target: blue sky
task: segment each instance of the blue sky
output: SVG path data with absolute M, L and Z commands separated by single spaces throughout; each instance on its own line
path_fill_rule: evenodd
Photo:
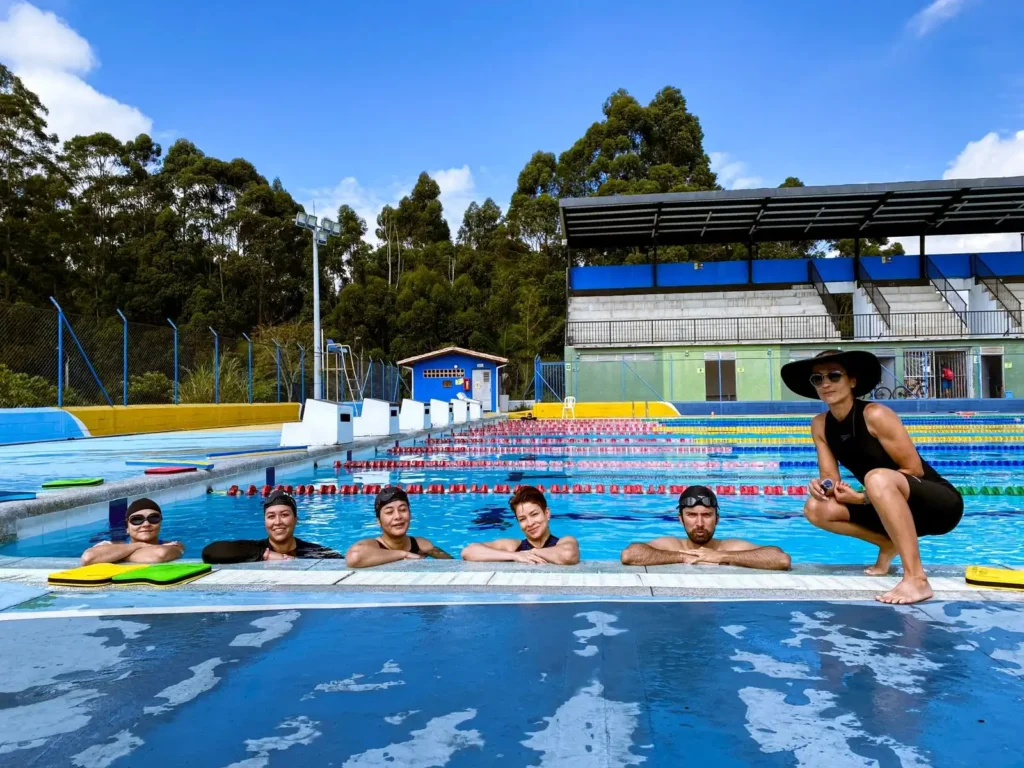
M 186 136 L 211 156 L 248 158 L 268 177 L 279 176 L 298 199 L 325 209 L 346 201 L 368 216 L 406 191 L 421 170 L 438 172 L 449 211 L 456 220 L 467 203 L 490 196 L 506 208 L 519 171 L 534 150 L 563 151 L 599 117 L 602 102 L 615 88 L 626 88 L 645 104 L 662 85 L 679 86 L 703 124 L 705 141 L 726 186 L 773 186 L 793 174 L 810 184 L 1024 173 L 1024 59 L 1020 55 L 1024 5 L 1020 0 L 774 0 L 770 2 L 536 2 L 362 3 L 310 0 L 304 3 L 105 0 L 34 0 L 32 4 L 0 0 L 0 58 L 40 92 L 60 133 L 104 129 L 127 136 L 148 129 L 164 144 Z

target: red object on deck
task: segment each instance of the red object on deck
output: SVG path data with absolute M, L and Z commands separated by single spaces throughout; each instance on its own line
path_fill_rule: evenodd
M 255 495 L 259 492 L 256 486 L 251 484 L 248 488 L 247 493 L 250 496 Z
M 163 466 L 159 467 L 151 467 L 144 470 L 144 473 L 148 475 L 157 475 L 176 474 L 196 471 L 198 469 L 193 466 Z

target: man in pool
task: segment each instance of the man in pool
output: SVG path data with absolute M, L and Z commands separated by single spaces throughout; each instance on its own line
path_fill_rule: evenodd
M 505 538 L 486 543 L 472 543 L 462 551 L 462 558 L 467 561 L 488 562 L 516 562 L 534 564 L 576 565 L 580 560 L 578 540 L 571 536 L 555 537 L 550 530 L 550 514 L 544 494 L 534 486 L 521 486 L 516 491 L 509 504 L 526 539 L 520 540 Z
M 268 538 L 257 540 L 214 541 L 205 547 L 202 554 L 205 563 L 220 564 L 298 559 L 336 559 L 341 557 L 340 553 L 321 545 L 304 541 L 294 536 L 297 519 L 296 503 L 293 497 L 281 490 L 274 490 L 263 502 L 265 527 Z
M 161 542 L 159 537 L 162 524 L 162 513 L 158 504 L 147 498 L 140 498 L 131 503 L 127 508 L 126 523 L 129 542 L 123 543 L 103 541 L 86 550 L 81 557 L 82 566 L 101 563 L 142 563 L 153 564 L 170 562 L 181 557 L 185 547 L 179 542 Z
M 428 539 L 407 535 L 412 520 L 408 497 L 404 490 L 396 486 L 387 486 L 377 494 L 374 504 L 376 517 L 382 532 L 379 537 L 363 539 L 353 544 L 345 554 L 346 564 L 353 568 L 362 568 L 397 562 L 404 559 L 417 560 L 427 557 L 437 559 L 452 559 L 451 555 L 432 544 Z
M 626 565 L 646 566 L 672 564 L 715 565 L 728 565 L 768 570 L 790 570 L 791 557 L 776 546 L 758 546 L 740 539 L 713 540 L 719 517 L 718 499 L 712 490 L 704 486 L 689 486 L 679 497 L 679 513 L 687 538 L 662 537 L 647 543 L 631 543 L 621 554 L 621 562 Z

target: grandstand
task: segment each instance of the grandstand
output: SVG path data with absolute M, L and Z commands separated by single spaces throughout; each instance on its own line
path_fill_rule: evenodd
M 568 248 L 643 248 L 650 254 L 650 263 L 607 267 L 576 267 L 569 269 L 564 384 L 548 388 L 547 395 L 572 394 L 582 399 L 649 399 L 655 394 L 668 401 L 788 399 L 777 370 L 786 362 L 834 346 L 865 348 L 877 353 L 887 370 L 879 396 L 993 398 L 1024 391 L 1024 253 L 926 254 L 925 236 L 1024 230 L 1024 177 L 691 193 L 561 200 L 562 222 Z M 757 258 L 758 241 L 853 238 L 853 257 L 772 260 Z M 746 243 L 750 256 L 743 261 L 658 263 L 657 246 L 723 243 Z M 921 255 L 886 257 L 860 255 L 861 238 L 919 236 Z M 952 386 L 943 385 L 939 375 L 945 366 L 956 374 Z

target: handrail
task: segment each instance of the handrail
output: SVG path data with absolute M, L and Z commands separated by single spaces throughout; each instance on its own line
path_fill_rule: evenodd
M 1018 326 L 1024 325 L 1022 321 L 1022 306 L 1020 301 L 1001 278 L 991 269 L 980 255 L 972 253 L 972 272 L 977 280 L 993 295 L 994 299 L 1008 311 Z
M 848 322 L 850 316 L 843 313 L 835 296 L 829 290 L 818 269 L 815 264 L 813 259 L 808 259 L 808 276 L 833 322 L 836 330 L 843 339 L 852 339 L 853 335 L 852 323 Z
M 572 321 L 567 324 L 567 335 L 571 346 L 603 346 L 724 343 L 840 340 L 832 319 L 826 314 L 815 315 L 723 317 L 598 321 Z M 888 322 L 877 314 L 839 315 L 840 326 L 853 328 L 852 338 L 868 340 L 929 338 L 1024 337 L 1021 325 L 1015 324 L 1008 310 L 968 311 L 963 318 L 950 311 L 909 313 L 889 313 Z
M 937 265 L 930 257 L 926 257 L 926 262 L 925 266 L 926 274 L 932 284 L 941 295 L 946 303 L 966 326 L 967 304 L 948 280 Z
M 875 306 L 885 323 L 888 324 L 891 311 L 890 306 L 871 276 L 867 271 L 862 262 L 858 261 L 857 270 L 857 280 L 860 286 L 864 288 L 870 300 Z

